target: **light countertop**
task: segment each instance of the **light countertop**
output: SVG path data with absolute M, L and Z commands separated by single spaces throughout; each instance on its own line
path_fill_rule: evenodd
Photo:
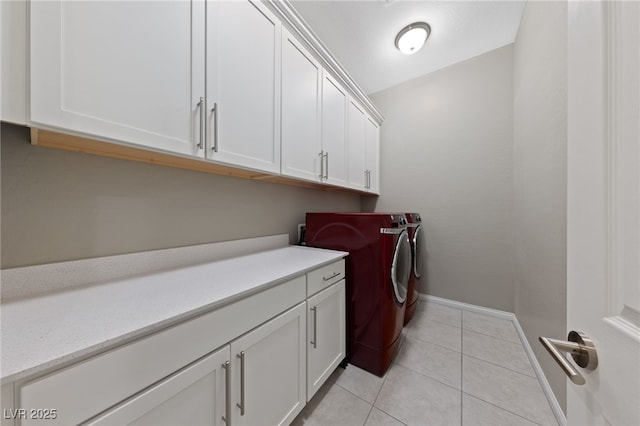
M 349 253 L 296 246 L 287 247 L 186 267 L 132 277 L 103 284 L 72 288 L 67 290 L 1 303 L 1 379 L 3 384 L 27 377 L 78 358 L 97 353 L 203 313 L 210 311 L 342 258 Z

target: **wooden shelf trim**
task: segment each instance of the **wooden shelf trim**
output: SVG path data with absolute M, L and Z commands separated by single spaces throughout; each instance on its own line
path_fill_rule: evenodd
M 87 137 L 68 134 L 31 127 L 31 144 L 44 147 L 60 149 L 77 152 L 164 166 L 247 179 L 257 180 L 319 190 L 351 193 L 362 195 L 374 195 L 370 193 L 353 189 L 296 179 L 281 175 L 276 175 L 219 163 L 209 160 L 194 158 L 116 143 L 104 141 Z

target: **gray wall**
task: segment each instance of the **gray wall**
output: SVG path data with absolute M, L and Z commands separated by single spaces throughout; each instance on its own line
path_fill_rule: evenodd
M 543 336 L 566 339 L 566 194 L 567 146 L 567 2 L 529 2 L 526 6 L 515 44 L 514 59 L 514 192 L 515 272 L 515 312 L 560 403 L 566 411 L 566 377 L 538 342 L 536 337 Z
M 2 184 L 1 267 L 6 268 L 236 239 L 285 233 L 289 233 L 291 243 L 297 238 L 297 224 L 303 222 L 305 212 L 315 210 L 360 211 L 361 200 L 358 195 L 315 190 L 241 179 L 38 147 L 29 145 L 28 128 L 3 123 L 1 137 Z
M 427 245 L 427 281 L 421 292 L 436 296 L 513 312 L 512 153 L 512 72 L 513 46 L 509 45 L 372 95 L 372 99 L 386 117 L 381 130 L 381 197 L 377 200 L 363 200 L 363 209 L 367 211 L 417 211 L 423 215 Z

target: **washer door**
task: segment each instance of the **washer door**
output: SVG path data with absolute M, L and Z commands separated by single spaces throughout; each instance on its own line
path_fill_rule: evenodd
M 413 253 L 413 266 L 414 274 L 418 279 L 422 274 L 423 270 L 423 266 L 424 240 L 424 234 L 423 230 L 422 225 L 418 225 L 415 229 L 413 237 L 412 245 Z
M 402 303 L 406 300 L 408 283 L 412 265 L 411 264 L 411 249 L 407 231 L 403 230 L 399 235 L 394 252 L 391 270 L 391 277 L 393 289 L 397 302 Z

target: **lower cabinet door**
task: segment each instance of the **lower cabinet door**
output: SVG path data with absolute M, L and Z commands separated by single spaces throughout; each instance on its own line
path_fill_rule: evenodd
M 307 382 L 307 397 L 309 401 L 344 358 L 346 345 L 345 330 L 346 325 L 345 306 L 345 281 L 344 279 L 308 299 L 307 303 L 308 315 L 308 351 Z
M 306 303 L 303 302 L 231 343 L 232 367 L 232 379 L 233 411 L 231 419 L 232 425 L 288 425 L 302 409 L 306 402 Z
M 230 348 L 228 344 L 221 349 L 188 366 L 114 408 L 102 415 L 87 422 L 88 425 L 225 425 L 223 418 L 226 414 L 227 383 L 226 376 L 229 370 Z

